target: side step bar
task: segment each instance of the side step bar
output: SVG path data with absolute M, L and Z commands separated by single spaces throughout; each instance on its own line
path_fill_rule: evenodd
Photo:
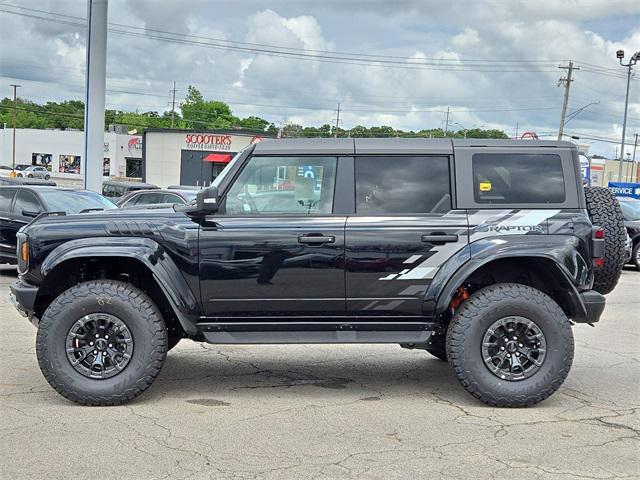
M 219 344 L 292 344 L 325 343 L 329 344 L 342 343 L 426 343 L 436 328 L 433 323 L 417 322 L 356 322 L 344 323 L 322 322 L 209 322 L 197 324 L 208 343 Z

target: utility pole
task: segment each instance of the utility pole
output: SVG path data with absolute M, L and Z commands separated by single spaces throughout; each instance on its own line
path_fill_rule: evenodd
M 13 84 L 9 84 L 13 89 L 13 126 L 12 149 L 12 167 L 15 171 L 15 160 L 16 138 L 16 119 L 17 97 L 17 88 L 21 87 L 21 85 Z
M 172 130 L 174 127 L 175 107 L 176 86 L 176 83 L 174 80 L 173 85 L 173 89 L 169 92 L 172 93 L 172 100 L 171 119 L 171 126 Z
M 519 127 L 519 123 L 517 122 L 516 121 L 515 137 L 515 139 L 518 139 Z
M 444 135 L 446 138 L 447 132 L 448 134 L 449 116 L 450 112 L 450 108 L 449 106 L 447 107 L 445 125 Z
M 334 135 L 334 139 L 338 137 L 338 133 L 340 118 L 340 103 L 338 103 L 336 113 L 337 111 L 336 119 L 336 123 Z
M 564 132 L 565 119 L 568 105 L 569 97 L 570 86 L 572 81 L 573 70 L 579 70 L 579 67 L 574 67 L 572 61 L 569 61 L 568 67 L 559 67 L 560 69 L 567 70 L 567 78 L 559 78 L 558 86 L 563 85 L 565 89 L 564 94 L 563 106 L 561 116 L 559 129 L 558 134 L 558 140 L 562 140 Z
M 636 150 L 638 142 L 638 133 L 635 134 L 635 139 L 633 152 L 632 159 L 632 177 L 631 175 L 632 181 L 635 176 L 635 180 L 638 181 L 638 174 L 637 169 L 635 163 Z
M 619 161 L 618 181 L 621 181 L 622 175 L 622 168 L 624 157 L 624 153 L 626 129 L 628 105 L 630 82 L 633 67 L 640 58 L 640 51 L 635 53 L 631 58 L 629 62 L 625 64 L 621 63 L 624 57 L 624 50 L 618 50 L 616 54 L 621 66 L 627 67 L 627 81 L 625 103 L 623 126 L 622 134 L 621 149 Z

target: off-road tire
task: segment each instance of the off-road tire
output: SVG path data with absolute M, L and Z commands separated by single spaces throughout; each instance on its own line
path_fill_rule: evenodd
M 61 395 L 74 402 L 85 405 L 100 406 L 123 404 L 138 396 L 151 385 L 159 373 L 166 357 L 168 339 L 166 326 L 158 308 L 145 293 L 129 284 L 112 280 L 96 280 L 75 285 L 58 296 L 47 308 L 39 324 L 36 340 L 36 352 L 40 369 L 51 386 Z M 93 313 L 105 313 L 117 316 L 131 332 L 133 347 L 131 358 L 123 370 L 111 378 L 95 379 L 84 376 L 73 368 L 66 354 L 66 338 L 71 327 L 82 317 Z
M 548 296 L 539 290 L 520 284 L 504 283 L 486 287 L 472 294 L 456 312 L 448 328 L 446 344 L 448 358 L 456 376 L 464 388 L 474 396 L 486 404 L 497 407 L 523 407 L 533 405 L 547 398 L 558 389 L 568 375 L 572 363 L 574 351 L 574 342 L 569 320 L 560 307 Z M 510 316 L 521 316 L 534 321 L 544 334 L 547 348 L 546 355 L 539 369 L 530 377 L 516 381 L 503 380 L 492 373 L 484 362 L 481 349 L 484 336 L 487 330 L 496 320 Z
M 425 349 L 428 352 L 435 357 L 443 361 L 448 361 L 446 349 L 446 336 L 443 334 L 437 334 L 432 337 L 431 342 Z
M 609 189 L 602 187 L 585 187 L 585 193 L 587 209 L 590 218 L 593 225 L 603 228 L 605 233 L 605 265 L 594 270 L 594 282 L 593 289 L 602 294 L 608 294 L 614 289 L 619 279 L 625 260 L 625 253 L 626 231 L 624 224 L 624 218 L 618 201 L 613 193 Z

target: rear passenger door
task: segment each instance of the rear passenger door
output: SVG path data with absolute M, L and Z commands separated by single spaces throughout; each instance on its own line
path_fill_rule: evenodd
M 419 316 L 423 314 L 423 303 L 424 295 L 440 266 L 468 243 L 466 212 L 453 209 L 452 159 L 445 155 L 419 155 L 403 156 L 355 156 L 355 215 L 349 217 L 346 224 L 346 281 L 347 311 L 352 314 L 383 317 L 394 316 Z

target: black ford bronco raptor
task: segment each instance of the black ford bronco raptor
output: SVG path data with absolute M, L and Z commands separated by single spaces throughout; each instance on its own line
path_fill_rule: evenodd
M 486 404 L 509 407 L 528 406 L 544 400 L 563 384 L 574 355 L 573 323 L 597 323 L 604 309 L 605 295 L 615 287 L 622 269 L 625 232 L 619 204 L 607 189 L 582 187 L 577 149 L 572 143 L 543 141 L 419 139 L 312 139 L 263 141 L 240 152 L 208 189 L 201 190 L 193 204 L 158 210 L 124 210 L 64 216 L 47 213 L 35 219 L 18 233 L 19 279 L 10 287 L 14 305 L 38 327 L 36 349 L 40 368 L 50 385 L 66 398 L 85 405 L 122 404 L 142 393 L 157 378 L 168 351 L 184 338 L 216 344 L 311 343 L 395 343 L 407 348 L 423 349 L 449 363 L 463 387 Z

